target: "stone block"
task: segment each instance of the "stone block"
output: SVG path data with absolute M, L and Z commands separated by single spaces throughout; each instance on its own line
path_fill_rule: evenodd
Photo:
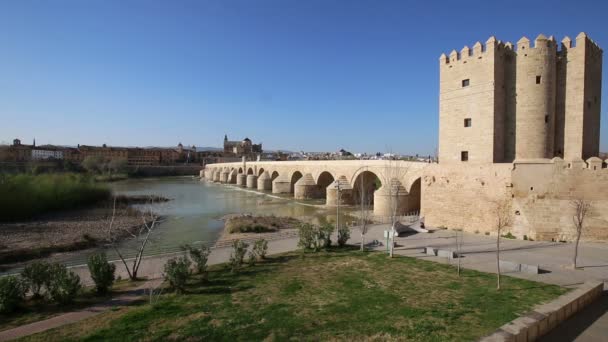
M 427 255 L 436 256 L 437 254 L 437 253 L 436 249 L 435 249 L 431 247 L 425 247 L 425 254 Z
M 521 264 L 513 262 L 504 260 L 499 260 L 499 264 L 501 271 L 508 272 L 520 272 L 521 268 Z
M 455 258 L 456 256 L 455 252 L 450 250 L 444 250 L 438 249 L 437 252 L 437 256 L 446 258 L 451 259 Z
M 532 265 L 524 264 L 520 264 L 520 272 L 525 273 L 533 274 L 537 274 L 539 273 L 539 269 L 538 265 Z
M 481 339 L 480 342 L 514 342 L 515 340 L 514 336 L 508 332 L 507 332 L 500 329 L 498 330 L 492 334 Z

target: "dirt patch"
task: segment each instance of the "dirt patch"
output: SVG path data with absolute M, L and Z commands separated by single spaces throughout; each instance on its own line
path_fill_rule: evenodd
M 58 212 L 50 214 L 28 221 L 5 223 L 0 223 L 0 271 L 9 264 L 33 259 L 46 257 L 54 253 L 67 252 L 86 249 L 102 245 L 107 240 L 109 223 L 112 217 L 112 204 L 104 203 L 99 206 L 76 210 Z M 120 202 L 117 206 L 113 225 L 115 233 L 120 237 L 126 237 L 129 232 L 141 226 L 142 220 L 140 211 Z

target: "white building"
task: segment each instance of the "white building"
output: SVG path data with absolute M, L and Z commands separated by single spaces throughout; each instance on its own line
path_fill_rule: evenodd
M 32 149 L 32 154 L 31 159 L 34 160 L 39 160 L 58 159 L 63 159 L 63 151 L 58 150 L 42 149 Z

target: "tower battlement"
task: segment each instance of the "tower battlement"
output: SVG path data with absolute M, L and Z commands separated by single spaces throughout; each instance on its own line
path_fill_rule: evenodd
M 446 64 L 455 63 L 459 61 L 465 61 L 471 58 L 479 58 L 490 53 L 496 52 L 498 50 L 505 49 L 505 44 L 497 39 L 493 35 L 483 44 L 478 41 L 470 48 L 466 45 L 462 48 L 460 52 L 453 50 L 447 56 L 444 52 L 439 59 L 441 64 Z
M 603 51 L 600 46 L 583 32 L 577 35 L 574 41 L 567 36 L 561 40 L 561 44 L 557 44 L 554 36 L 547 37 L 541 33 L 535 38 L 533 42 L 525 36 L 521 38 L 514 44 L 510 42 L 503 42 L 492 36 L 484 44 L 478 41 L 470 48 L 466 45 L 459 51 L 453 50 L 448 54 L 442 53 L 439 59 L 441 64 L 449 64 L 465 60 L 471 57 L 481 57 L 489 51 L 503 50 L 510 50 L 517 53 L 524 53 L 528 50 L 540 48 L 555 48 L 559 53 L 568 50 L 573 49 L 584 44 L 593 53 L 597 53 L 601 55 Z
M 452 50 L 449 55 L 440 54 L 440 128 L 439 159 L 444 161 L 509 162 L 541 158 L 550 159 L 556 156 L 568 159 L 579 158 L 585 160 L 599 153 L 599 136 L 601 99 L 602 49 L 582 31 L 574 40 L 566 37 L 558 43 L 554 37 L 540 34 L 532 40 L 523 35 L 516 43 L 499 41 L 492 35 L 485 43 L 477 42 L 471 47 L 465 45 L 460 51 Z

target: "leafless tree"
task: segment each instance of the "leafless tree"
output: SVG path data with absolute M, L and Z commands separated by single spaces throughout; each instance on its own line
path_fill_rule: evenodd
M 360 250 L 363 251 L 365 247 L 365 235 L 367 234 L 372 214 L 370 210 L 371 203 L 372 203 L 370 194 L 366 191 L 365 186 L 365 173 L 362 173 L 362 178 L 359 184 L 360 189 L 359 190 L 360 213 L 359 214 L 361 234 L 361 241 Z
M 396 233 L 395 226 L 398 217 L 400 213 L 399 210 L 400 210 L 399 206 L 400 198 L 403 194 L 404 189 L 401 182 L 405 177 L 409 168 L 405 162 L 390 158 L 385 170 L 386 184 L 381 185 L 387 187 L 389 199 L 390 217 L 391 229 L 389 233 L 390 235 L 390 251 L 389 256 L 392 258 L 394 254 L 394 237 Z
M 463 240 L 463 230 L 461 229 L 454 229 L 455 233 L 456 245 L 456 255 L 458 260 L 457 263 L 457 273 L 459 277 L 461 273 L 461 248 Z
M 131 280 L 137 280 L 138 271 L 142 261 L 145 250 L 151 240 L 151 235 L 157 227 L 163 221 L 161 216 L 152 210 L 153 196 L 150 196 L 150 198 L 145 206 L 140 210 L 142 223 L 138 228 L 134 230 L 130 227 L 115 224 L 116 212 L 116 198 L 114 198 L 113 205 L 112 214 L 106 234 L 108 244 L 116 253 L 124 265 Z M 119 244 L 120 238 L 125 235 L 129 236 L 134 240 L 132 249 L 135 255 L 129 263 L 129 256 L 119 248 Z
M 574 209 L 573 222 L 576 232 L 576 237 L 574 253 L 573 260 L 573 268 L 577 268 L 577 261 L 580 238 L 582 234 L 584 227 L 584 222 L 586 217 L 588 213 L 591 208 L 591 203 L 586 200 L 580 198 L 571 201 L 571 205 L 572 205 Z
M 505 198 L 497 200 L 493 202 L 494 205 L 495 225 L 497 235 L 496 240 L 496 255 L 497 277 L 497 290 L 501 290 L 501 282 L 500 259 L 500 241 L 502 233 L 504 228 L 511 225 L 512 220 L 511 207 L 511 202 L 510 198 L 505 197 Z

